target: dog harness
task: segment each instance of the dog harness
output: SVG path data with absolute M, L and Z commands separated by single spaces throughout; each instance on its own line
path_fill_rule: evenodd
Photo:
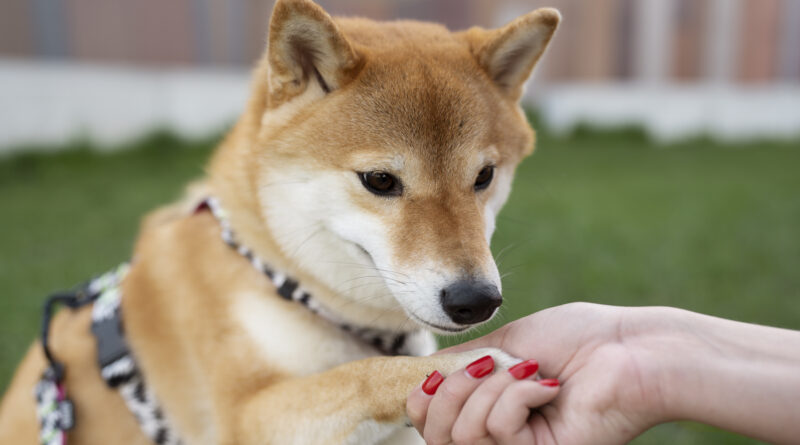
M 67 397 L 63 381 L 65 368 L 50 352 L 48 341 L 49 322 L 54 302 L 61 302 L 74 309 L 92 303 L 91 330 L 97 341 L 97 358 L 101 376 L 109 387 L 117 390 L 136 419 L 145 435 L 158 445 L 181 445 L 181 441 L 175 429 L 170 426 L 153 392 L 147 387 L 124 338 L 121 314 L 121 284 L 129 269 L 127 263 L 91 281 L 73 294 L 61 294 L 50 298 L 46 305 L 42 335 L 42 345 L 50 365 L 36 386 L 37 414 L 40 424 L 40 443 L 47 445 L 66 445 L 66 432 L 75 425 L 75 416 L 72 404 Z
M 121 314 L 121 284 L 129 269 L 127 262 L 74 291 L 50 296 L 45 303 L 42 325 L 42 346 L 49 365 L 35 388 L 37 415 L 40 425 L 40 443 L 44 445 L 66 445 L 67 431 L 74 427 L 76 420 L 73 406 L 67 395 L 64 383 L 65 366 L 53 356 L 49 346 L 49 332 L 50 320 L 56 304 L 62 304 L 73 310 L 92 303 L 92 321 L 91 330 L 97 341 L 97 358 L 101 376 L 109 387 L 117 390 L 136 419 L 145 435 L 158 445 L 183 445 L 177 431 L 171 426 L 154 393 L 147 385 L 125 340 Z M 319 302 L 295 280 L 271 268 L 250 249 L 238 242 L 229 224 L 226 213 L 216 198 L 207 198 L 196 208 L 195 213 L 209 209 L 220 225 L 223 241 L 245 258 L 272 282 L 278 295 L 287 300 L 296 302 L 367 344 L 371 345 L 383 355 L 417 355 L 407 339 L 418 332 L 398 332 L 353 326 Z

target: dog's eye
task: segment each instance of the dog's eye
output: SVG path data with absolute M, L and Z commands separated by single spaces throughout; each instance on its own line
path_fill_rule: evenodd
M 482 190 L 488 187 L 492 181 L 495 167 L 490 165 L 483 168 L 479 173 L 474 185 L 474 189 L 477 191 Z
M 402 186 L 398 178 L 388 173 L 380 171 L 373 171 L 371 172 L 366 172 L 358 173 L 362 183 L 366 189 L 375 194 L 381 196 L 399 196 L 402 192 Z

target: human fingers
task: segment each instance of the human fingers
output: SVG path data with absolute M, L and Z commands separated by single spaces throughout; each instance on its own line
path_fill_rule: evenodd
M 556 379 L 546 379 L 537 381 L 527 380 L 515 382 L 507 386 L 497 400 L 488 416 L 486 423 L 487 432 L 496 440 L 499 445 L 527 445 L 535 443 L 534 431 L 528 425 L 528 419 L 530 415 L 530 409 L 539 407 L 553 400 L 559 392 L 560 382 Z
M 437 370 L 430 374 L 423 383 L 412 390 L 407 399 L 406 410 L 408 417 L 421 436 L 423 434 L 426 416 L 427 416 L 428 408 L 434 394 L 445 378 Z
M 531 379 L 535 377 L 540 364 L 535 360 L 528 360 L 518 364 L 504 372 L 497 372 L 475 389 L 464 404 L 452 429 L 452 441 L 457 444 L 473 444 L 489 436 L 487 429 L 487 419 L 493 407 L 503 392 L 510 385 L 521 380 Z M 530 410 L 524 408 L 525 414 Z
M 494 370 L 494 359 L 488 355 L 475 361 L 467 366 L 464 371 L 456 372 L 447 377 L 432 397 L 428 408 L 422 435 L 428 445 L 448 444 L 452 442 L 451 433 L 454 424 L 465 402 L 475 389 L 479 387 Z

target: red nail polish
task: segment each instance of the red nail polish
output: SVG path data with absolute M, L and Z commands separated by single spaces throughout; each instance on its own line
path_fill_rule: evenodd
M 560 383 L 558 379 L 543 379 L 538 381 L 538 383 L 544 386 L 551 387 L 556 387 L 560 386 Z
M 475 361 L 467 366 L 466 370 L 469 375 L 475 378 L 481 378 L 491 373 L 494 368 L 494 362 L 491 356 L 487 355 Z
M 536 373 L 539 368 L 539 363 L 535 360 L 531 359 L 520 363 L 512 367 L 508 370 L 513 377 L 518 380 L 522 380 L 527 378 Z
M 423 383 L 421 387 L 424 392 L 429 395 L 433 395 L 444 380 L 443 376 L 437 371 L 434 371 Z

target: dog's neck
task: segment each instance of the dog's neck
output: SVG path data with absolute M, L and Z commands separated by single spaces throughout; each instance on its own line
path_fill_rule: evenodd
M 249 260 L 253 267 L 268 277 L 274 284 L 278 295 L 287 300 L 295 302 L 305 307 L 310 311 L 338 327 L 344 331 L 352 334 L 364 342 L 373 346 L 384 355 L 413 355 L 418 352 L 415 344 L 409 341 L 410 332 L 400 332 L 389 330 L 372 329 L 353 325 L 338 314 L 320 303 L 293 278 L 273 268 L 262 260 L 255 252 L 239 242 L 231 227 L 226 213 L 217 198 L 209 197 L 204 200 L 195 211 L 210 210 L 220 224 L 222 239 L 231 247 L 244 257 Z
M 323 305 L 331 310 L 340 319 L 354 326 L 371 329 L 401 331 L 417 330 L 418 326 L 411 321 L 399 305 L 395 311 L 360 303 L 335 290 L 333 283 L 338 277 L 319 277 L 312 271 L 303 268 L 285 254 L 271 232 L 261 209 L 262 204 L 257 193 L 256 178 L 252 177 L 253 170 L 246 165 L 244 160 L 253 158 L 248 152 L 252 149 L 249 144 L 240 140 L 247 138 L 236 134 L 242 131 L 240 123 L 216 154 L 210 169 L 210 194 L 218 198 L 224 205 L 228 213 L 229 222 L 239 241 L 253 251 L 257 256 L 277 270 L 291 276 L 300 283 Z M 224 174 L 231 171 L 248 173 L 236 175 Z

